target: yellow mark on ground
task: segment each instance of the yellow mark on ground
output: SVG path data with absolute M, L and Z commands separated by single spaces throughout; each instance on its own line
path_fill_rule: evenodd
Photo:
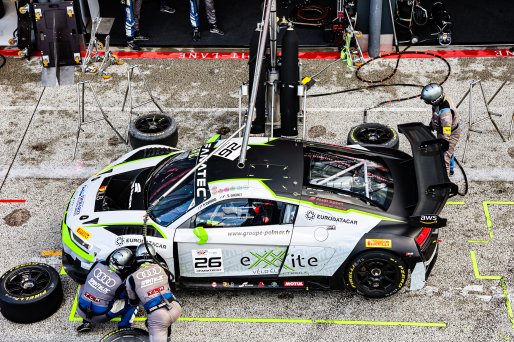
M 504 297 L 508 316 L 511 323 L 512 328 L 514 329 L 514 315 L 508 293 L 508 288 L 504 276 L 496 275 L 484 275 L 480 274 L 476 258 L 475 251 L 471 249 L 470 253 L 471 263 L 472 261 L 473 272 L 476 279 L 487 280 L 492 280 L 499 281 L 501 285 Z M 489 205 L 514 205 L 514 201 L 483 201 L 482 204 L 486 222 L 487 229 L 489 240 L 468 240 L 469 243 L 477 243 L 486 244 L 490 242 L 494 237 L 492 220 L 490 214 L 489 209 Z
M 465 205 L 465 202 L 463 201 L 447 201 L 446 204 L 451 205 Z
M 223 322 L 228 323 L 270 323 L 293 324 L 322 324 L 345 325 L 387 326 L 401 326 L 424 327 L 436 327 L 443 328 L 447 327 L 447 323 L 443 322 L 426 322 L 404 321 L 379 321 L 357 320 L 326 320 L 304 319 L 274 318 L 248 318 L 226 317 L 180 317 L 178 321 L 187 322 L 204 322 L 219 323 Z M 76 293 L 69 316 L 69 321 L 81 322 L 82 318 L 77 315 L 78 299 L 79 288 Z M 145 321 L 147 317 L 136 317 L 134 321 Z M 120 321 L 120 317 L 116 317 L 111 321 Z
M 60 250 L 42 250 L 41 252 L 41 256 L 44 257 L 61 257 L 62 255 L 62 251 Z

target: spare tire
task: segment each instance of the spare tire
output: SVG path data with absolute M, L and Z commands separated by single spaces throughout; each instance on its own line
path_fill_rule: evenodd
M 178 140 L 178 128 L 174 119 L 170 116 L 165 114 L 158 113 L 156 114 L 145 114 L 138 117 L 131 122 L 128 133 L 130 145 L 135 149 L 144 146 L 156 144 L 169 146 L 172 147 L 176 147 Z
M 118 329 L 107 334 L 99 342 L 113 342 L 130 341 L 149 342 L 149 337 L 148 332 L 142 329 L 136 328 L 121 328 L 123 329 Z
M 365 147 L 372 146 L 376 146 L 397 149 L 399 148 L 399 140 L 398 133 L 391 127 L 378 123 L 364 123 L 359 125 L 352 127 L 348 135 L 347 143 L 350 145 L 357 144 Z
M 44 319 L 55 313 L 61 305 L 63 298 L 63 291 L 60 277 L 57 271 L 51 266 L 46 264 L 34 262 L 30 262 L 12 268 L 0 277 L 0 311 L 5 318 L 16 323 L 33 323 Z

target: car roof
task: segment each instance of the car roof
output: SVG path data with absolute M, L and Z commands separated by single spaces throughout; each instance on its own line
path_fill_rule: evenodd
M 248 178 L 264 180 L 266 185 L 277 195 L 289 197 L 297 197 L 301 192 L 303 177 L 303 142 L 289 139 L 273 138 L 250 138 L 246 161 L 244 168 L 238 168 L 238 163 L 239 151 L 232 157 L 233 159 L 222 157 L 216 155 L 208 160 L 205 174 L 208 183 L 232 179 L 244 179 Z M 198 160 L 201 160 L 202 154 L 205 155 L 208 143 L 201 148 L 205 151 L 200 151 Z M 228 146 L 233 142 L 241 146 L 242 138 L 231 139 L 231 141 Z M 196 173 L 196 177 L 204 175 L 200 167 Z M 220 141 L 211 145 L 211 151 L 213 146 L 218 146 L 224 141 Z

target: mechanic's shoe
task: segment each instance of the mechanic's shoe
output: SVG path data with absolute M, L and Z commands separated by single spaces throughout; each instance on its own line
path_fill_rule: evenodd
M 127 41 L 127 47 L 132 50 L 135 51 L 140 51 L 141 49 L 135 42 L 134 40 L 130 40 L 132 41 Z
M 149 40 L 150 38 L 147 36 L 142 35 L 140 32 L 141 31 L 136 31 L 134 36 L 134 40 L 145 41 L 145 40 Z
M 210 26 L 210 32 L 216 34 L 223 36 L 225 33 L 215 24 L 214 24 Z
M 199 41 L 200 39 L 200 32 L 198 28 L 194 28 L 193 31 L 193 41 Z
M 92 330 L 92 326 L 91 322 L 85 321 L 83 321 L 83 325 L 82 323 L 77 329 L 77 332 L 81 333 L 84 332 L 88 332 Z
M 452 176 L 454 175 L 454 170 L 450 170 L 449 175 Z
M 172 14 L 175 13 L 176 10 L 173 8 L 167 5 L 165 5 L 160 7 L 160 12 Z

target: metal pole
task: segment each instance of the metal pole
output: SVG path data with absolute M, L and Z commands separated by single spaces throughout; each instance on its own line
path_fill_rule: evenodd
M 276 12 L 277 8 L 276 4 L 276 0 L 271 0 L 271 9 L 270 13 L 271 17 L 270 24 L 270 52 L 271 56 L 270 61 L 271 71 L 274 72 L 277 66 L 277 27 Z
M 382 11 L 382 0 L 370 0 L 370 16 L 369 25 L 368 48 L 368 53 L 370 57 L 375 58 L 380 55 L 380 37 L 381 33 Z
M 259 46 L 258 47 L 257 58 L 250 100 L 243 138 L 242 146 L 238 164 L 239 169 L 245 166 L 246 153 L 251 127 L 251 122 L 255 109 L 258 87 L 260 79 L 264 56 L 266 48 L 266 43 L 268 30 L 264 28 L 269 27 L 270 14 L 271 10 L 271 0 L 266 0 L 264 10 L 263 20 L 264 19 L 263 29 L 260 34 Z

